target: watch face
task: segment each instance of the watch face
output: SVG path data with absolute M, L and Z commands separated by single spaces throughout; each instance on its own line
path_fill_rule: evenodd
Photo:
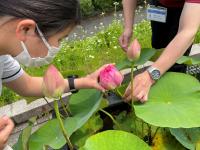
M 153 79 L 156 80 L 158 80 L 160 78 L 160 74 L 161 75 L 159 70 L 153 70 L 151 74 Z

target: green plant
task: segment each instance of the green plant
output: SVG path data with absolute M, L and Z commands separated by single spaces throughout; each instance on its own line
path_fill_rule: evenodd
M 98 92 L 95 90 L 82 90 L 77 94 L 71 96 L 68 107 L 72 116 L 63 119 L 64 127 L 68 136 L 76 140 L 73 142 L 75 145 L 77 137 L 82 137 L 81 143 L 76 144 L 80 150 L 88 150 L 92 149 L 99 150 L 103 149 L 107 150 L 109 146 L 115 147 L 121 150 L 126 144 L 127 148 L 131 150 L 135 148 L 129 145 L 134 145 L 136 149 L 141 146 L 145 149 L 174 149 L 185 150 L 184 146 L 193 150 L 197 147 L 200 139 L 198 135 L 193 134 L 194 131 L 196 133 L 200 124 L 199 116 L 200 112 L 199 108 L 200 96 L 200 82 L 192 76 L 180 73 L 166 73 L 166 75 L 161 79 L 158 82 L 151 90 L 148 102 L 144 104 L 136 103 L 132 103 L 130 110 L 120 116 L 116 116 L 116 120 L 109 112 L 102 111 L 112 119 L 115 124 L 113 128 L 117 130 L 108 131 L 95 134 L 102 127 L 101 125 L 97 128 L 92 126 L 88 121 L 95 113 L 101 110 L 102 93 Z M 32 135 L 28 136 L 27 148 L 31 150 L 41 150 L 45 147 L 50 147 L 54 149 L 60 149 L 66 142 L 58 125 L 58 120 L 56 119 L 50 121 Z M 134 68 L 146 62 L 156 55 L 156 50 L 144 48 L 142 49 L 140 58 L 136 61 L 134 63 Z M 130 68 L 133 64 L 133 63 L 126 59 L 117 65 L 118 68 Z M 94 129 L 90 132 L 86 132 L 85 128 L 91 128 L 86 126 L 86 123 Z M 21 138 L 15 147 L 19 147 L 19 143 L 23 143 Z M 192 140 L 184 140 L 189 135 Z M 182 130 L 179 128 L 192 128 L 187 130 Z M 123 141 L 124 137 L 127 137 L 126 141 Z M 171 133 L 175 136 L 177 140 L 171 135 Z M 117 136 L 119 140 L 114 139 Z M 195 129 L 191 129 L 195 127 L 198 127 Z M 86 135 L 82 136 L 84 132 Z M 117 131 L 119 130 L 125 130 L 123 131 Z
M 151 148 L 160 150 L 164 149 L 169 150 L 185 150 L 185 147 L 195 150 L 199 147 L 199 137 L 193 132 L 197 133 L 200 126 L 200 108 L 199 110 L 200 85 L 196 78 L 189 75 L 178 73 L 168 73 L 151 89 L 149 101 L 145 104 L 135 103 L 130 105 L 131 109 L 117 115 L 108 114 L 116 124 L 112 127 L 116 130 L 124 130 L 122 131 L 109 131 L 97 134 L 102 127 L 102 121 L 98 115 L 98 111 L 102 109 L 101 104 L 103 94 L 94 90 L 81 90 L 78 94 L 72 95 L 69 101 L 68 107 L 72 116 L 63 119 L 64 127 L 73 144 L 84 150 L 90 150 L 91 147 L 96 149 L 101 148 L 102 143 L 115 145 L 122 149 L 126 143 L 124 136 L 128 138 L 127 146 L 132 150 L 129 145 L 139 146 L 143 146 L 147 149 Z M 123 54 L 118 44 L 118 38 L 122 30 L 121 22 L 114 21 L 113 24 L 96 35 L 92 37 L 79 41 L 64 42 L 62 50 L 55 60 L 54 64 L 60 69 L 63 74 L 69 74 L 76 71 L 83 75 L 95 69 L 104 63 L 117 62 L 117 66 L 119 70 L 129 68 L 133 65 Z M 22 134 L 18 142 L 14 147 L 14 150 L 23 150 L 26 148 L 30 150 L 41 150 L 51 148 L 56 149 L 60 149 L 66 142 L 61 130 L 57 119 L 53 119 L 47 123 L 31 135 L 31 129 L 32 123 Z M 144 21 L 135 28 L 135 35 L 139 40 L 143 47 L 150 47 L 150 37 L 151 32 L 149 22 Z M 151 48 L 142 48 L 140 59 L 133 63 L 136 70 L 140 64 L 141 65 L 157 56 L 156 50 Z M 188 57 L 182 57 L 177 63 L 195 64 L 199 64 L 200 58 Z M 24 68 L 30 73 L 37 75 L 42 75 L 46 67 L 31 69 Z M 126 83 L 118 90 L 123 93 L 128 84 Z M 119 140 L 111 140 L 118 135 Z M 94 122 L 98 123 L 94 126 Z M 183 130 L 180 128 L 186 128 Z M 143 34 L 138 34 L 142 32 Z M 131 108 L 133 107 L 135 111 Z M 99 117 L 94 117 L 96 115 Z
M 110 10 L 112 7 L 113 9 L 114 4 L 113 6 L 114 1 L 112 0 L 92 0 L 93 6 L 94 6 L 96 10 L 98 10 L 102 12 L 103 11 L 104 12 Z
M 87 16 L 91 16 L 92 15 L 94 11 L 94 7 L 92 3 L 92 0 L 80 0 L 81 10 L 82 14 L 86 17 Z

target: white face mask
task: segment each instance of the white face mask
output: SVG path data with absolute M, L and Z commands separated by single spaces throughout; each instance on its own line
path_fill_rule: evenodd
M 42 40 L 48 49 L 48 52 L 47 56 L 43 57 L 44 58 L 39 57 L 33 58 L 31 57 L 25 44 L 22 40 L 21 43 L 23 50 L 19 55 L 14 58 L 20 63 L 28 67 L 37 67 L 49 64 L 51 63 L 58 52 L 59 52 L 60 48 L 54 47 L 49 45 L 49 44 L 40 30 L 36 24 L 36 29 L 37 29 L 40 36 Z

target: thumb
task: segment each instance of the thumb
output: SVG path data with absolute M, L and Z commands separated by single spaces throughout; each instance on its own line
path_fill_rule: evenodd
M 6 116 L 2 116 L 4 117 L 0 118 L 0 130 L 4 128 L 8 123 L 9 118 Z

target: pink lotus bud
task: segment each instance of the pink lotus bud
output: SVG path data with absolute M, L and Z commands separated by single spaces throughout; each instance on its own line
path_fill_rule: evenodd
M 120 85 L 121 85 L 122 81 L 123 81 L 124 77 L 117 69 L 114 65 L 108 65 L 105 69 L 100 72 L 100 84 L 103 88 L 107 90 L 111 90 L 114 89 Z
M 132 61 L 137 61 L 139 59 L 141 51 L 141 46 L 137 39 L 135 39 L 132 43 L 128 49 L 127 54 L 129 60 Z
M 60 72 L 59 72 L 55 66 L 51 65 L 47 70 L 44 77 L 43 78 L 43 91 L 45 96 L 51 98 L 59 98 L 63 93 L 65 89 L 65 82 L 63 77 Z

